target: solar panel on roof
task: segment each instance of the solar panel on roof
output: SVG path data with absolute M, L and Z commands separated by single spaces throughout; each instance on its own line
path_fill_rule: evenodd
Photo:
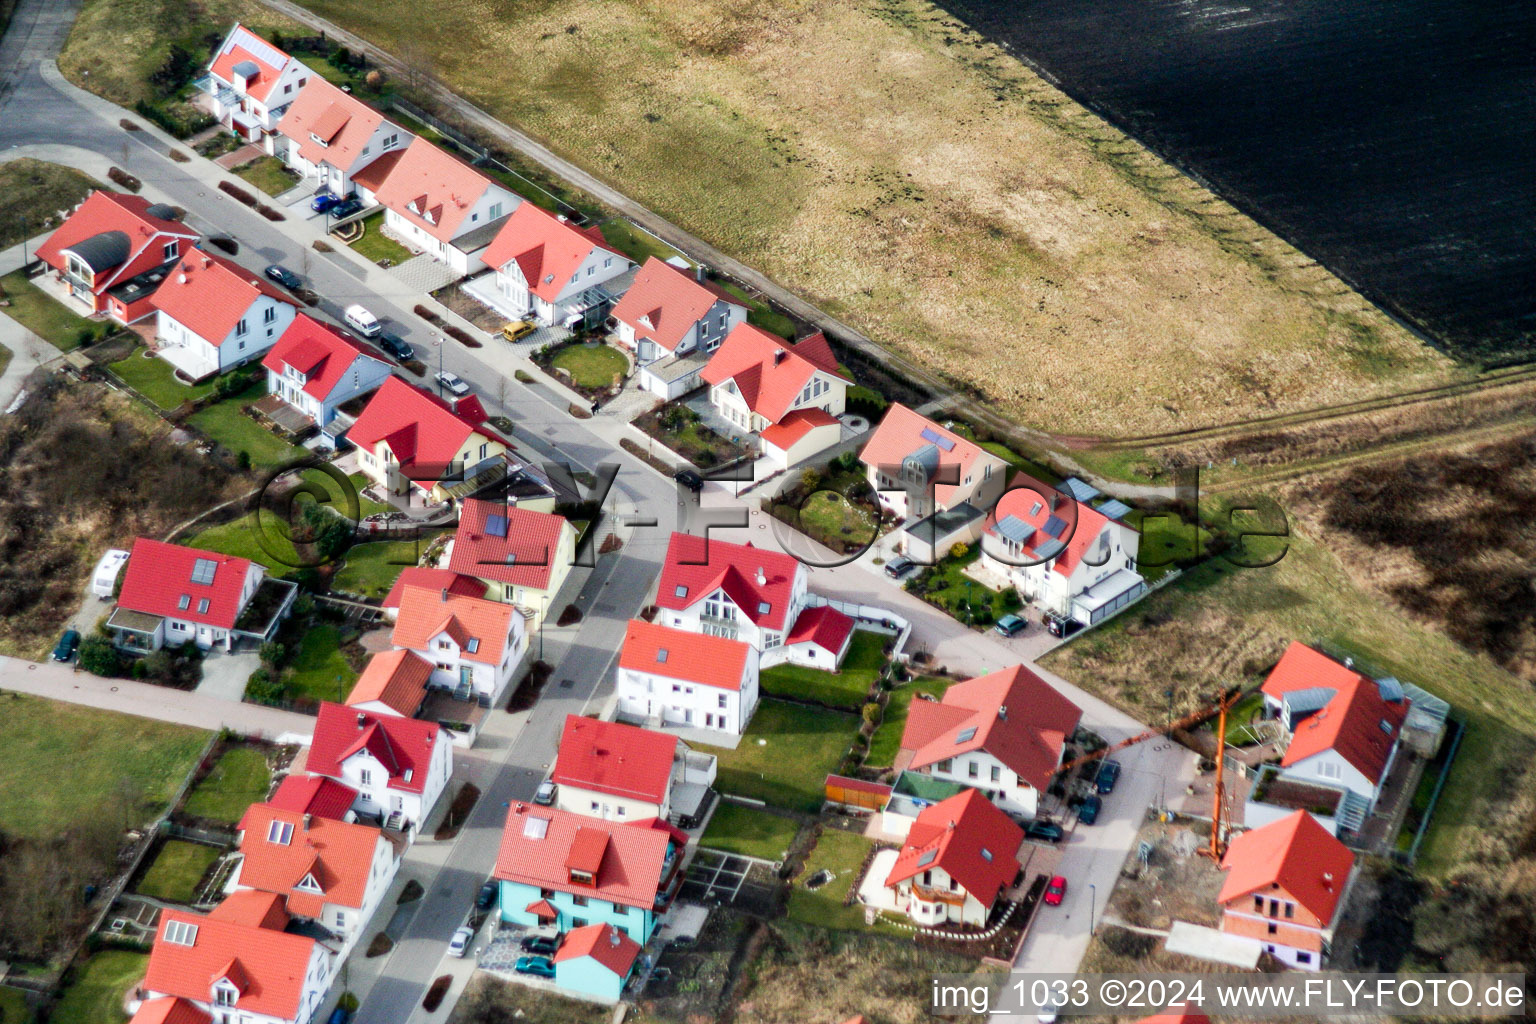
M 952 451 L 954 447 L 954 441 L 941 435 L 929 427 L 925 427 L 921 430 L 920 435 L 923 439 L 936 445 L 947 452 Z
M 1111 499 L 1098 507 L 1097 511 L 1108 519 L 1122 520 L 1131 510 L 1130 506 L 1116 499 Z
M 1035 532 L 1035 528 L 1014 516 L 1010 515 L 1005 517 L 996 524 L 996 532 L 1007 540 L 1017 544 L 1025 543 Z
M 1060 553 L 1066 547 L 1065 543 L 1059 540 L 1051 540 L 1039 547 L 1036 551 L 1036 557 L 1043 561 L 1051 558 Z
M 1057 516 L 1051 515 L 1047 520 L 1042 528 L 1043 532 L 1052 537 L 1059 539 L 1066 528 L 1067 524 L 1064 520 Z
M 218 564 L 213 560 L 205 558 L 197 558 L 192 569 L 191 581 L 200 584 L 212 584 Z
M 938 851 L 936 847 L 924 851 L 920 856 L 917 862 L 917 867 L 923 867 L 933 862 L 936 858 Z
M 1086 502 L 1102 493 L 1096 487 L 1074 477 L 1064 480 L 1058 488 L 1080 502 Z
M 501 514 L 493 514 L 487 517 L 486 528 L 488 535 L 504 538 L 508 535 L 508 517 Z

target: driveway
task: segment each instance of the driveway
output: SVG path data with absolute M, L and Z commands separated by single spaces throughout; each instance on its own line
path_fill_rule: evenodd
M 259 654 L 254 651 L 231 653 L 216 650 L 209 652 L 202 664 L 202 680 L 195 690 L 196 694 L 237 702 L 241 701 L 249 678 L 261 665 Z

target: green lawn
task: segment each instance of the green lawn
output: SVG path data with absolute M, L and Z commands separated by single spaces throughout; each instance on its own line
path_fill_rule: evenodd
M 852 715 L 799 706 L 768 698 L 761 700 L 748 729 L 737 749 L 703 748 L 718 757 L 717 784 L 718 790 L 764 801 L 782 808 L 815 813 L 825 798 L 825 776 L 835 770 L 857 731 L 857 719 Z
M 739 299 L 748 307 L 748 322 L 757 327 L 790 340 L 794 339 L 796 332 L 795 323 L 791 318 L 773 311 L 765 301 L 751 299 L 744 290 L 734 284 L 722 281 L 716 283 L 725 290 Z
M 883 646 L 891 639 L 885 635 L 865 630 L 855 630 L 847 653 L 838 673 L 797 665 L 779 665 L 763 670 L 760 679 L 761 688 L 765 694 L 814 702 L 833 707 L 856 711 L 864 704 L 868 693 L 886 662 Z
M 570 344 L 555 354 L 551 362 L 553 368 L 565 370 L 569 373 L 572 381 L 578 388 L 599 389 L 610 387 L 617 376 L 624 374 L 628 368 L 628 361 L 625 355 L 614 347 L 599 343 Z
M 761 810 L 730 802 L 721 801 L 710 819 L 709 825 L 700 841 L 701 846 L 732 853 L 773 861 L 781 861 L 798 831 L 798 825 L 794 820 Z
M 893 689 L 881 723 L 871 738 L 869 750 L 865 760 L 867 766 L 881 768 L 892 766 L 899 747 L 910 705 L 919 693 L 925 693 L 939 698 L 954 681 L 936 677 L 920 677 L 908 683 Z
M 50 1024 L 117 1024 L 129 1018 L 122 1008 L 123 998 L 128 991 L 142 980 L 147 967 L 149 955 L 121 950 L 106 950 L 95 954 L 71 970 L 69 983 L 49 1016 Z
M 164 410 L 175 410 L 185 401 L 200 398 L 214 391 L 215 379 L 211 378 L 197 385 L 189 385 L 176 378 L 173 365 L 162 359 L 145 355 L 146 349 L 140 347 L 124 360 L 110 364 L 110 368 L 125 382 Z
M 231 824 L 236 824 L 249 805 L 266 799 L 272 779 L 265 750 L 247 746 L 234 746 L 224 751 L 208 775 L 197 784 L 185 804 L 184 812 L 191 816 Z
M 861 835 L 825 827 L 803 870 L 791 886 L 786 914 L 792 920 L 823 928 L 864 931 L 877 930 L 896 932 L 895 928 L 869 928 L 864 921 L 864 906 L 856 902 L 851 906 L 843 906 L 843 900 L 852 887 L 873 843 Z M 831 871 L 835 878 L 813 891 L 806 888 L 806 881 L 822 870 Z
M 252 512 L 241 518 L 222 525 L 211 527 L 179 541 L 184 545 L 249 559 L 263 565 L 275 576 L 281 577 L 290 573 L 300 564 L 300 557 L 290 542 L 287 523 L 275 514 L 263 513 L 258 521 L 256 513 Z
M 649 233 L 637 228 L 625 218 L 615 217 L 603 221 L 598 225 L 608 243 L 637 264 L 643 264 L 650 255 L 665 260 L 681 255 L 677 250 Z
M 963 622 L 971 622 L 971 611 L 976 612 L 976 625 L 985 625 L 1008 613 L 1016 611 L 1022 603 L 1015 590 L 995 591 L 965 574 L 964 569 L 980 557 L 980 544 L 973 544 L 962 558 L 947 556 L 934 566 L 924 568 L 904 585 L 907 590 L 936 605 Z
M 351 474 L 348 478 L 357 492 L 361 516 L 365 517 L 370 515 L 394 511 L 393 507 L 386 503 L 373 500 L 364 496 L 363 491 L 367 488 L 373 486 L 373 481 L 360 471 Z
M 232 173 L 245 180 L 270 196 L 275 197 L 293 188 L 300 180 L 298 175 L 287 169 L 283 162 L 272 156 L 263 156 L 255 160 L 233 168 Z
M 0 1024 L 29 1024 L 34 1018 L 22 991 L 16 988 L 0 987 Z
M 1252 743 L 1252 736 L 1248 730 L 1248 726 L 1260 712 L 1265 701 L 1262 692 L 1255 691 L 1239 701 L 1229 709 L 1226 733 L 1227 744 L 1244 745 Z M 1214 717 L 1203 727 L 1214 734 L 1219 720 Z
M 176 840 L 167 840 L 161 847 L 150 867 L 139 881 L 135 889 L 139 894 L 175 903 L 190 904 L 195 897 L 198 884 L 221 853 L 216 847 Z
M 411 258 L 413 254 L 409 249 L 385 235 L 383 229 L 385 211 L 381 210 L 359 221 L 365 233 L 351 245 L 354 250 L 371 261 L 377 262 L 387 258 L 397 265 Z
M 1142 535 L 1138 547 L 1138 570 L 1149 583 L 1156 580 L 1173 568 L 1176 562 L 1198 557 L 1194 526 L 1172 512 L 1146 512 L 1140 509 L 1134 509 L 1123 519 L 1126 524 L 1140 531 Z M 1202 550 L 1207 550 L 1213 533 L 1202 526 L 1199 530 L 1199 542 Z
M 202 731 L 7 691 L 0 699 L 0 714 L 4 714 L 7 757 L 0 761 L 0 832 L 19 838 L 55 837 L 72 823 L 117 804 L 130 795 L 138 804 L 139 815 L 146 822 L 164 807 L 196 762 L 208 735 Z
M 791 524 L 812 538 L 836 551 L 845 550 L 841 545 L 850 544 L 858 546 L 870 544 L 877 538 L 879 530 L 879 517 L 872 505 L 851 500 L 842 493 L 836 493 L 829 489 L 818 491 L 808 496 L 800 506 L 789 514 Z
M 232 453 L 247 452 L 255 469 L 273 468 L 301 457 L 304 453 L 302 449 L 289 444 L 245 414 L 242 408 L 263 396 L 266 390 L 264 380 L 254 380 L 249 386 L 229 398 L 206 407 L 189 417 L 188 421 Z
M 299 648 L 294 654 L 291 664 L 294 674 L 289 683 L 292 696 L 308 696 L 318 700 L 342 701 L 358 677 L 358 673 L 351 668 L 340 649 L 341 636 L 338 627 L 327 623 L 318 623 L 307 631 Z
M 377 598 L 386 595 L 404 568 L 417 564 L 421 553 L 430 541 L 429 536 L 419 540 L 383 541 L 358 544 L 347 551 L 343 566 L 332 579 L 333 589 L 370 598 Z
M 102 325 L 91 322 L 34 285 L 19 270 L 0 278 L 0 290 L 10 305 L 0 310 L 60 350 L 68 351 L 80 346 L 80 332 L 87 330 L 99 333 L 104 330 Z

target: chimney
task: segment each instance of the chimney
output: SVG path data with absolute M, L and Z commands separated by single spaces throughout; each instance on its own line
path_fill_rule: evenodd
M 446 603 L 448 599 L 448 589 L 445 587 L 441 589 L 441 602 Z
M 956 822 L 954 819 L 950 819 L 947 824 L 947 830 L 952 831 L 956 828 Z
M 1059 491 L 1053 491 L 1050 504 L 1051 511 L 1055 511 L 1059 508 L 1062 496 Z
M 525 813 L 526 809 L 526 805 L 521 802 L 515 803 L 515 812 L 519 814 Z
M 695 267 L 696 280 L 701 284 L 707 282 L 707 270 L 701 263 Z
M 1333 883 L 1334 877 L 1332 872 L 1325 872 L 1323 875 L 1323 881 L 1325 890 L 1331 892 L 1333 889 Z
M 775 349 L 774 358 L 774 365 L 776 366 L 780 364 L 786 356 L 786 352 L 781 348 Z
M 303 816 L 303 829 L 307 832 L 310 828 L 312 815 L 306 812 Z
M 998 709 L 998 718 L 1002 720 L 1006 720 L 1007 714 L 1007 705 L 1000 705 Z
M 618 932 L 610 926 L 610 942 L 612 946 L 616 948 L 620 945 L 620 937 Z
M 367 719 L 365 713 L 359 712 L 356 717 L 357 728 L 362 729 L 366 724 Z
M 759 586 L 766 585 L 767 580 L 764 568 L 760 566 L 757 570 L 756 575 L 756 581 Z
M 203 268 L 206 269 L 211 266 L 211 257 L 204 255 L 202 261 Z

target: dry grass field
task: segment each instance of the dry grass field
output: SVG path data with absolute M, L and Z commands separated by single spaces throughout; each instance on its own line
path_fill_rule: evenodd
M 1172 428 L 1324 403 L 1448 378 L 1457 372 L 1330 275 L 1076 105 L 1007 55 L 921 0 L 553 0 L 543 3 L 305 0 L 306 6 L 395 52 L 428 53 L 434 71 L 463 95 L 536 135 L 672 219 L 770 274 L 883 342 L 964 383 L 1019 420 L 1059 432 L 1114 433 Z
M 59 212 L 70 210 L 100 184 L 90 177 L 74 169 L 29 158 L 22 158 L 0 163 L 0 248 L 8 248 L 26 239 L 42 233 L 57 223 Z

